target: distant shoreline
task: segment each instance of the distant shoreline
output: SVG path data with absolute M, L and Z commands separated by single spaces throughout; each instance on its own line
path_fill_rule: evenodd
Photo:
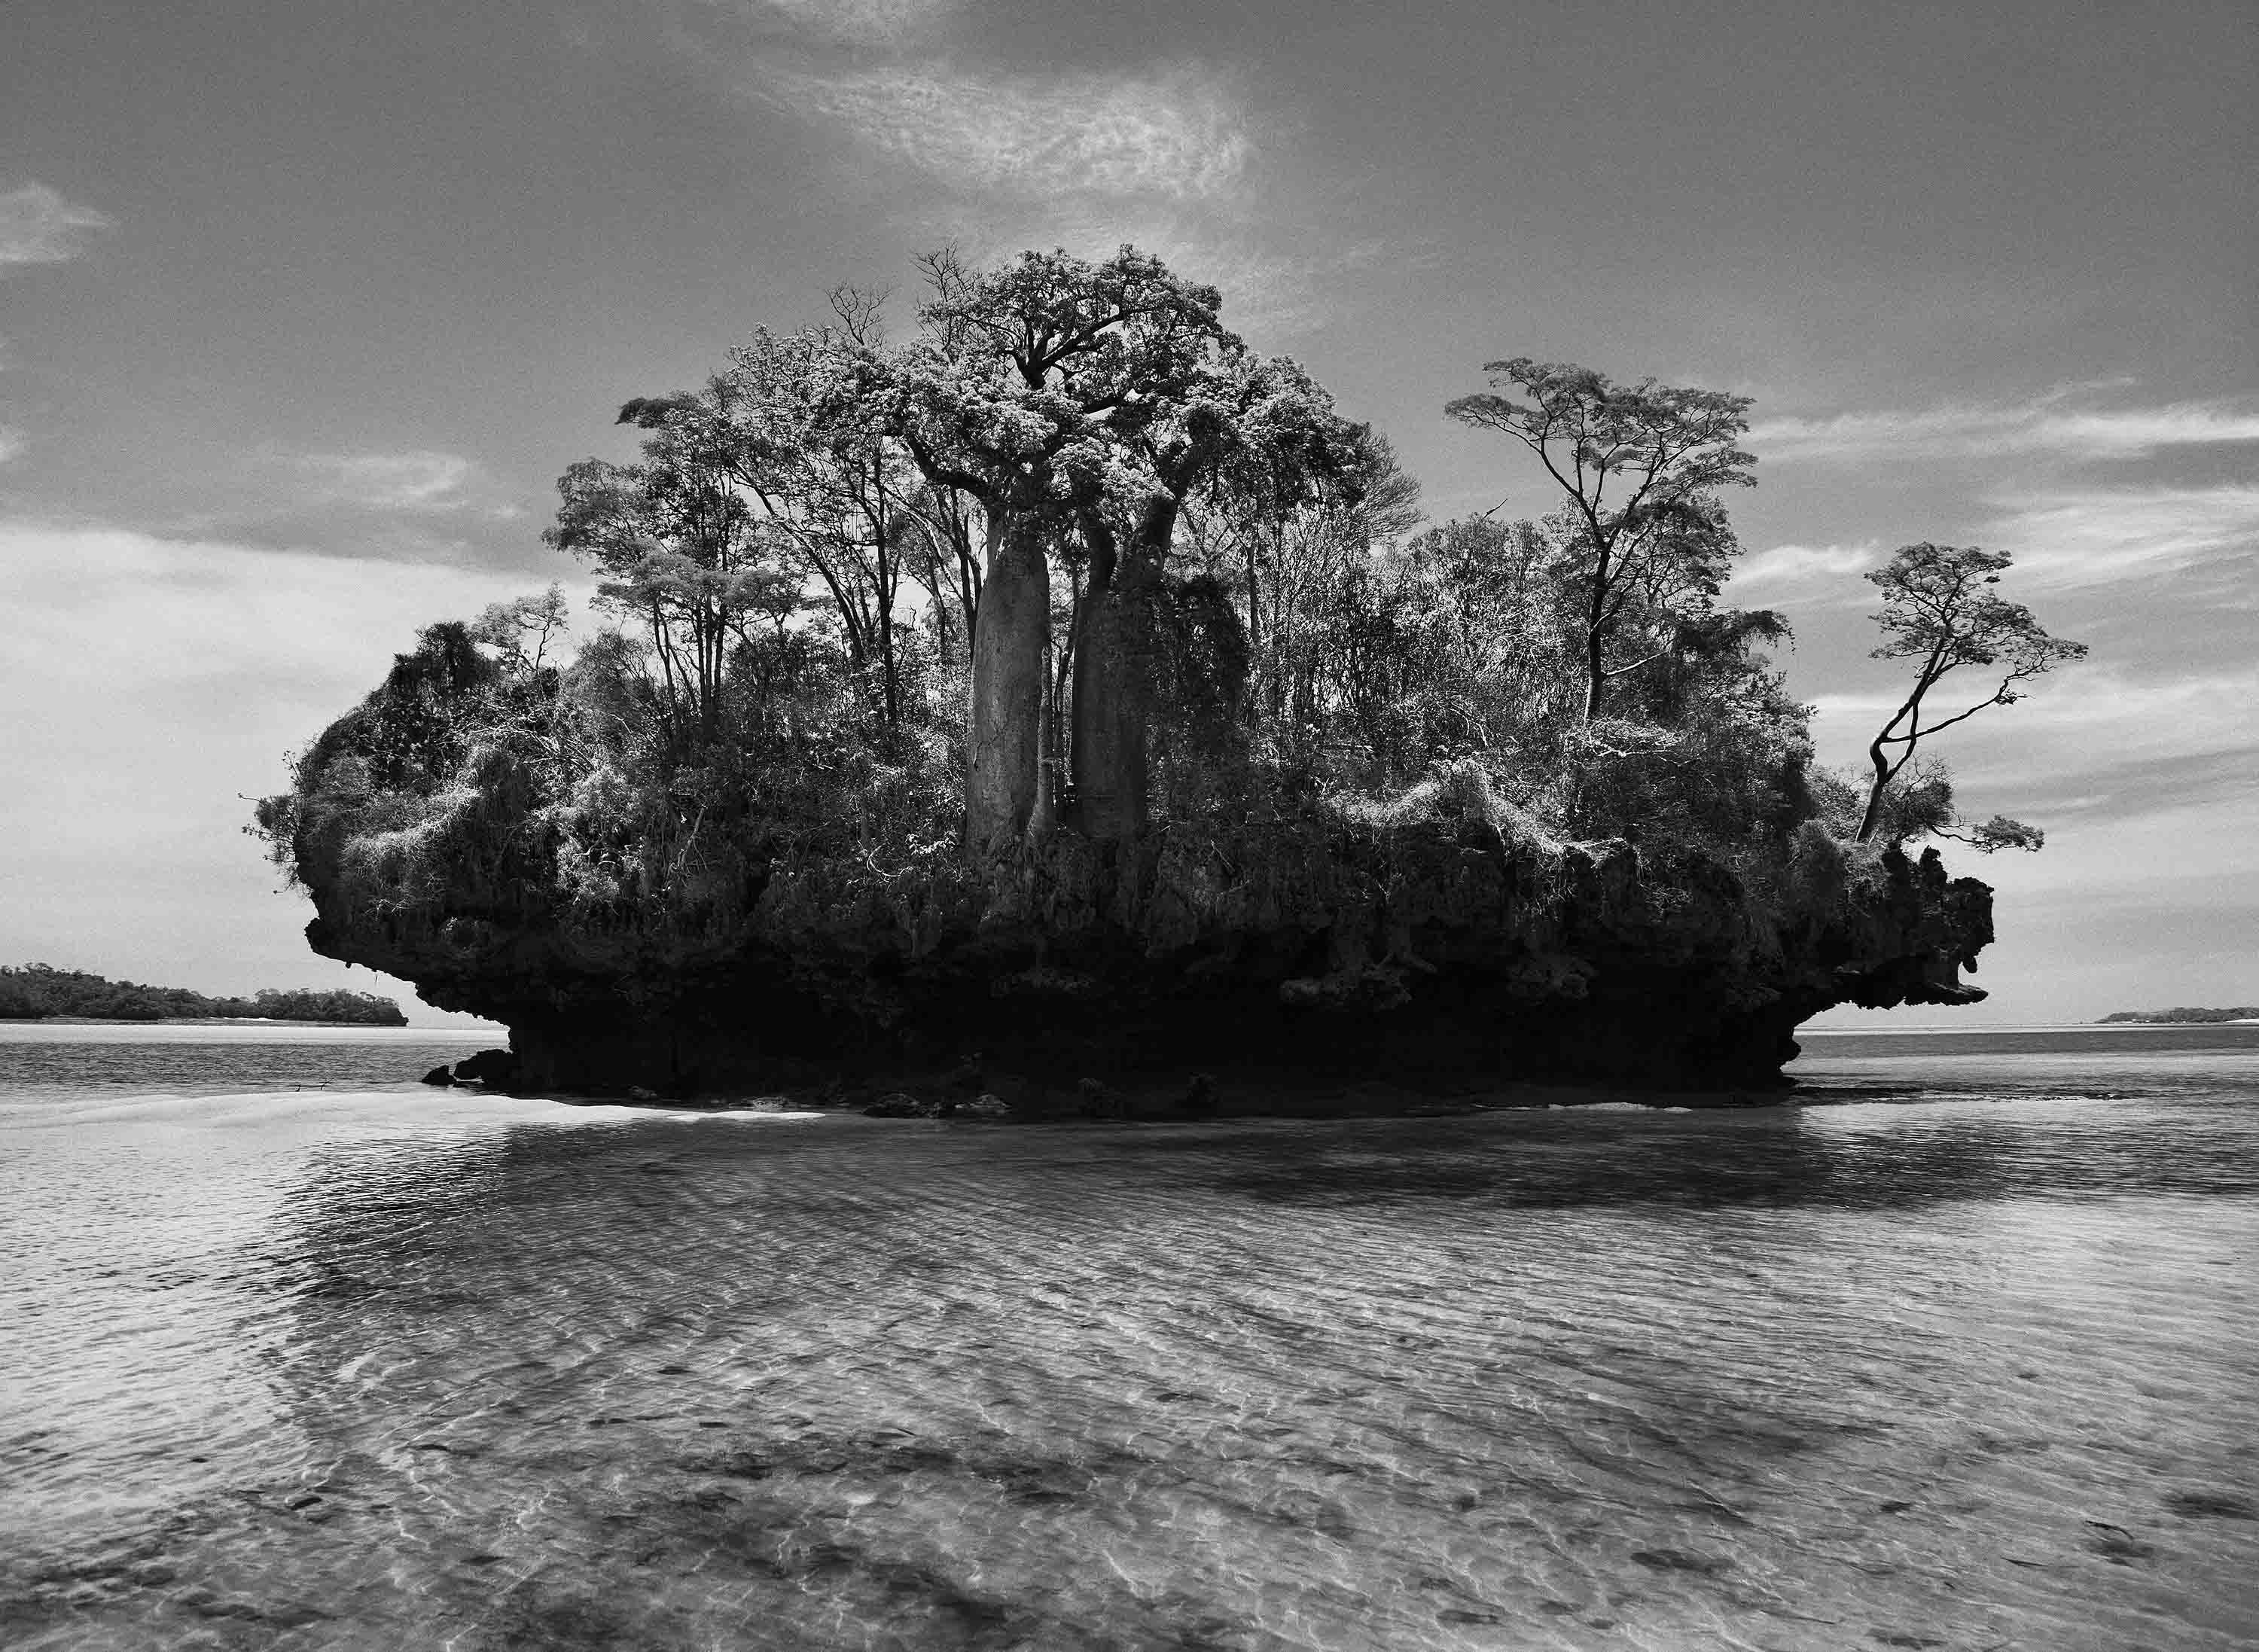
M 2212 1008 L 2180 1007 L 2164 1010 L 2115 1012 L 2100 1019 L 2097 1025 L 2197 1025 L 2245 1024 L 2259 1022 L 2259 1005 Z
M 160 1017 L 52 1015 L 33 1016 L 0 1016 L 0 1025 L 122 1026 L 202 1026 L 327 1027 L 403 1030 L 412 1029 L 408 1022 L 317 1019 L 299 1017 L 165 1016 Z
M 1973 1036 L 2043 1033 L 2094 1033 L 2184 1029 L 2211 1026 L 2259 1026 L 2259 1017 L 2210 1021 L 2149 1020 L 2045 1022 L 2008 1022 L 1977 1025 L 1933 1022 L 1898 1026 L 1867 1025 L 1800 1026 L 1795 1035 L 1799 1040 L 1813 1037 L 1845 1036 Z
M 0 1021 L 207 1024 L 297 1022 L 316 1025 L 406 1026 L 409 1020 L 395 999 L 347 989 L 263 989 L 253 994 L 207 994 L 187 988 L 159 986 L 36 963 L 0 968 Z

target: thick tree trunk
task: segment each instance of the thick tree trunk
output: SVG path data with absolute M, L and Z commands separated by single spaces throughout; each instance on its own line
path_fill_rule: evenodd
M 1040 527 L 1025 522 L 1003 522 L 1000 512 L 992 516 L 987 572 L 980 594 L 973 648 L 966 808 L 966 844 L 976 855 L 992 856 L 1008 850 L 1043 826 L 1041 763 L 1045 644 L 1049 630 L 1048 570 Z
M 1072 760 L 1075 794 L 1084 831 L 1095 841 L 1125 842 L 1134 838 L 1144 825 L 1146 804 L 1146 666 L 1142 644 L 1144 592 L 1134 577 L 1112 580 L 1103 590 L 1095 586 L 1087 598 L 1082 631 L 1075 659 Z
M 1171 496 L 1149 503 L 1119 560 L 1111 533 L 1101 523 L 1093 523 L 1085 533 L 1091 545 L 1090 582 L 1076 657 L 1072 756 L 1073 781 L 1083 830 L 1095 841 L 1122 843 L 1135 839 L 1146 823 L 1148 768 L 1147 734 L 1152 665 L 1148 632 L 1150 603 L 1167 559 L 1179 507 Z

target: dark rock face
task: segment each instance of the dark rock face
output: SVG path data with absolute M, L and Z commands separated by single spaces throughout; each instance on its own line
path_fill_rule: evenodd
M 518 1079 L 521 1065 L 519 1057 L 511 1050 L 490 1049 L 480 1051 L 455 1064 L 452 1076 L 457 1084 L 480 1083 L 490 1088 L 508 1088 Z
M 1834 1005 L 1962 1004 L 1985 996 L 1958 977 L 1992 938 L 1990 888 L 1892 849 L 1759 891 L 1712 861 L 1645 866 L 1628 844 L 1519 845 L 1474 822 L 1391 835 L 1347 833 L 1222 871 L 1163 840 L 1120 855 L 1064 833 L 1039 857 L 977 883 L 879 899 L 773 882 L 730 922 L 695 933 L 592 933 L 528 901 L 502 915 L 486 901 L 380 914 L 355 912 L 317 885 L 316 951 L 411 979 L 428 1002 L 505 1022 L 514 1050 L 481 1053 L 455 1071 L 490 1085 L 604 1093 L 771 1088 L 912 1060 L 937 1072 L 958 1062 L 970 1090 L 982 1071 L 1179 1074 L 1250 1067 L 1721 1091 L 1779 1086 L 1798 1023 Z
M 957 1104 L 952 1100 L 937 1100 L 896 1091 L 886 1095 L 862 1110 L 866 1116 L 883 1118 L 937 1118 L 954 1115 Z

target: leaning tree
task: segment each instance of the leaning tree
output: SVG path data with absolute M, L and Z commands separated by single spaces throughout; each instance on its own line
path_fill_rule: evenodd
M 1868 842 L 1880 823 L 1888 787 L 1914 758 L 1921 742 L 1993 706 L 2012 704 L 2023 696 L 2018 684 L 2086 655 L 2085 644 L 2050 637 L 2025 606 L 2005 600 L 1992 589 L 2013 559 L 2009 553 L 1922 543 L 1900 548 L 1885 566 L 1864 575 L 1883 592 L 1884 608 L 1874 616 L 1885 638 L 1871 654 L 1878 659 L 1911 659 L 1917 662 L 1913 684 L 1868 748 L 1873 775 L 1857 836 Z M 1949 674 L 1964 667 L 1999 676 L 1990 694 L 1952 714 L 1925 723 L 1927 696 Z M 2037 845 L 2037 833 L 2012 821 L 1997 819 L 1978 830 L 1978 846 Z

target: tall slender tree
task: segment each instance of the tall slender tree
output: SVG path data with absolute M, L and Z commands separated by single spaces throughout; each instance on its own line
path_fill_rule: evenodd
M 903 579 L 917 478 L 901 452 L 871 420 L 844 417 L 822 395 L 831 364 L 842 352 L 862 348 L 875 325 L 868 312 L 871 297 L 844 288 L 832 295 L 847 322 L 782 336 L 763 330 L 732 352 L 730 367 L 699 391 L 629 402 L 619 417 L 699 452 L 709 470 L 727 481 L 742 511 L 809 584 L 837 623 L 855 673 L 880 726 L 893 730 L 902 718 L 896 610 Z
M 1530 450 L 1565 494 L 1578 530 L 1574 544 L 1581 562 L 1586 723 L 1598 715 L 1608 678 L 1636 669 L 1654 657 L 1611 659 L 1629 602 L 1639 589 L 1672 581 L 1669 564 L 1692 548 L 1715 548 L 1690 530 L 1690 516 L 1712 509 L 1702 496 L 1725 486 L 1752 486 L 1754 457 L 1735 445 L 1747 431 L 1750 399 L 1715 391 L 1661 386 L 1651 379 L 1624 385 L 1585 367 L 1537 362 L 1525 357 L 1486 364 L 1494 390 L 1452 400 L 1445 412 L 1462 424 L 1502 431 Z
M 671 744 L 711 739 L 716 730 L 730 649 L 745 637 L 748 623 L 766 612 L 796 608 L 795 580 L 780 567 L 726 470 L 693 424 L 678 419 L 652 424 L 640 463 L 623 466 L 592 459 L 575 464 L 559 479 L 560 506 L 555 523 L 543 536 L 547 544 L 593 561 L 605 577 L 599 585 L 599 602 L 641 627 L 657 663 L 659 713 Z

